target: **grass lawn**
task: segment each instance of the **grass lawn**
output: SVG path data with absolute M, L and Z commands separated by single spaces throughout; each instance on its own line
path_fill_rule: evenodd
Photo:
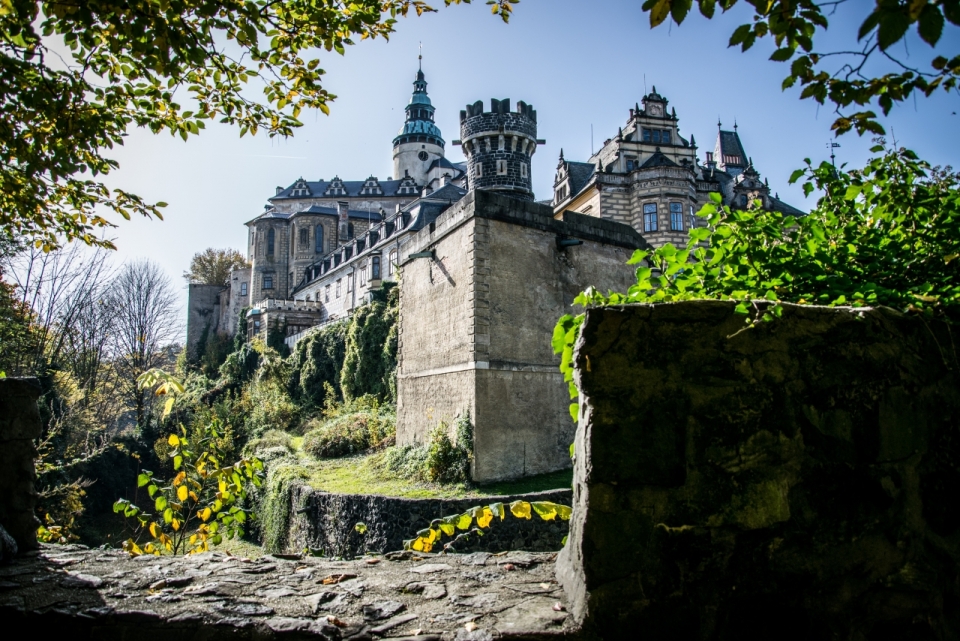
M 301 464 L 311 472 L 309 482 L 312 487 L 330 492 L 352 494 L 371 494 L 411 498 L 463 498 L 517 494 L 572 487 L 572 469 L 506 482 L 468 486 L 463 484 L 443 485 L 417 482 L 399 478 L 382 465 L 383 453 L 375 453 L 336 459 L 316 460 L 301 455 Z

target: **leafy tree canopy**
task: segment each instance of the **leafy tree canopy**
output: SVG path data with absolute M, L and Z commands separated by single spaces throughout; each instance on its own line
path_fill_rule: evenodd
M 334 98 L 320 83 L 324 73 L 315 54 L 318 49 L 341 53 L 357 38 L 389 37 L 398 16 L 434 10 L 422 0 L 222 0 L 94 0 L 76 1 L 0 0 L 0 228 L 5 236 L 29 239 L 47 251 L 71 239 L 109 248 L 114 246 L 96 233 L 113 225 L 105 216 L 111 212 L 127 220 L 133 215 L 161 218 L 162 202 L 150 203 L 130 192 L 106 186 L 100 179 L 119 165 L 103 154 L 121 143 L 130 125 L 188 138 L 199 133 L 212 118 L 238 127 L 241 135 L 264 130 L 271 136 L 289 136 L 300 125 L 299 115 L 305 107 L 329 113 L 328 102 Z M 494 13 L 507 20 L 515 0 L 488 0 Z M 467 3 L 472 0 L 443 0 L 445 5 Z M 253 98 L 254 90 L 262 90 L 262 98 Z
M 743 51 L 750 49 L 759 39 L 770 36 L 777 47 L 769 59 L 790 63 L 790 71 L 783 83 L 783 90 L 800 83 L 802 99 L 812 98 L 823 105 L 828 100 L 836 106 L 838 117 L 831 127 L 839 134 L 855 129 L 861 135 L 866 132 L 885 133 L 870 105 L 877 103 L 885 116 L 896 103 L 904 101 L 916 90 L 928 96 L 938 89 L 955 91 L 960 74 L 960 56 L 953 52 L 933 57 L 927 67 L 908 65 L 893 53 L 893 48 L 914 28 L 925 43 L 934 47 L 951 27 L 945 23 L 960 25 L 960 0 L 876 0 L 872 3 L 862 3 L 865 14 L 857 35 L 857 42 L 849 50 L 821 51 L 815 47 L 815 36 L 829 28 L 828 16 L 839 6 L 849 0 L 746 0 L 754 9 L 753 22 L 736 27 L 729 40 L 730 46 L 740 46 Z M 651 26 L 656 27 L 671 18 L 678 24 L 682 23 L 693 6 L 693 0 L 645 0 L 643 10 L 649 12 Z M 726 13 L 738 0 L 697 0 L 700 13 L 710 20 L 715 16 L 717 7 Z M 877 67 L 876 58 L 888 72 L 874 77 L 869 70 Z M 954 48 L 957 42 L 955 38 L 950 41 Z
M 235 269 L 241 269 L 250 266 L 245 257 L 238 251 L 232 248 L 224 249 L 209 248 L 195 254 L 191 259 L 189 270 L 182 275 L 188 282 L 193 284 L 226 285 L 229 280 L 230 272 Z

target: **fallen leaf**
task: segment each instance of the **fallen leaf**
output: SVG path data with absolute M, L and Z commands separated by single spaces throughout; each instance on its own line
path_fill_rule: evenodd
M 321 580 L 321 584 L 326 585 L 330 585 L 337 584 L 343 581 L 358 577 L 354 574 L 343 573 L 345 574 L 336 574 L 328 576 Z
M 366 560 L 367 565 L 374 565 L 380 562 L 380 559 L 376 558 Z
M 327 615 L 327 621 L 332 624 L 338 627 L 347 627 L 347 623 L 339 619 L 333 615 Z
M 547 583 L 540 583 L 539 585 L 542 589 L 547 590 L 551 588 L 551 585 Z
M 507 563 L 502 566 L 504 570 L 508 571 L 512 571 L 516 569 L 516 566 L 510 563 Z
M 471 632 L 477 629 L 477 627 L 478 627 L 476 623 L 472 621 L 465 623 L 465 628 L 467 632 Z

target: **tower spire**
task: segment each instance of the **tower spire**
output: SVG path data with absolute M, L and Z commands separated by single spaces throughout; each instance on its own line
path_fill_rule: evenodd
M 420 41 L 419 44 L 418 66 L 419 71 L 422 71 L 422 41 Z

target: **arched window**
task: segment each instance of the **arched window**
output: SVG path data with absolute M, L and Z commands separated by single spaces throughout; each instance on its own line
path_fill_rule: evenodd
M 316 253 L 323 253 L 324 241 L 324 231 L 322 225 L 318 224 L 315 230 L 315 249 Z
M 275 252 L 275 230 L 272 228 L 270 228 L 267 235 L 267 256 L 273 256 Z
M 381 276 L 381 260 L 379 256 L 372 256 L 371 279 L 374 280 L 380 280 Z

